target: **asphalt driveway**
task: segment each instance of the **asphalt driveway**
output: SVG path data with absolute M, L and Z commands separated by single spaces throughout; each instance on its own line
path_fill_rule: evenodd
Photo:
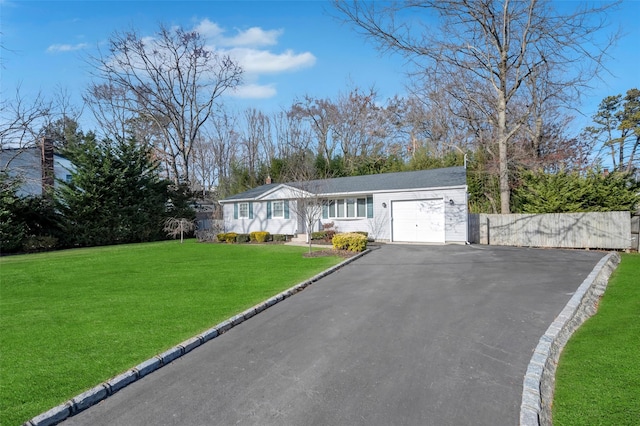
M 407 425 L 516 425 L 518 421 L 523 375 L 539 339 L 604 253 L 589 251 L 549 250 L 478 246 L 455 246 L 385 245 L 363 257 L 135 383 L 97 405 L 67 420 L 63 425 Z

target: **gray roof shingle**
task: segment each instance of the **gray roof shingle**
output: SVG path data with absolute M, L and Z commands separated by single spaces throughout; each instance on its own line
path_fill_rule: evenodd
M 420 189 L 466 185 L 466 169 L 461 166 L 455 167 L 405 172 L 400 172 L 317 180 L 306 182 L 287 182 L 286 185 L 322 194 L 329 194 L 334 195 L 339 194 L 401 190 Z M 280 185 L 272 182 L 226 198 L 224 201 L 258 199 L 262 195 Z

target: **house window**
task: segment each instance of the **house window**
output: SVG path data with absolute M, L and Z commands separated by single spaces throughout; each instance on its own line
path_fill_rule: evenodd
M 330 217 L 332 218 L 336 217 L 336 201 L 334 200 L 329 200 L 328 203 L 328 217 Z
M 346 217 L 355 217 L 355 199 L 347 199 L 346 202 L 347 208 Z
M 336 201 L 337 205 L 336 217 L 344 217 L 344 200 L 338 200 Z
M 373 208 L 372 197 L 370 196 L 365 198 L 354 198 L 331 200 L 327 200 L 325 203 L 325 208 L 323 212 L 323 218 L 373 218 Z
M 276 201 L 272 203 L 273 213 L 273 218 L 284 218 L 284 202 L 282 201 Z
M 249 218 L 249 203 L 244 202 L 246 203 L 239 203 L 238 206 L 238 217 L 242 219 L 243 218 Z
M 357 217 L 365 217 L 367 216 L 366 211 L 366 199 L 364 198 L 358 198 L 357 201 Z

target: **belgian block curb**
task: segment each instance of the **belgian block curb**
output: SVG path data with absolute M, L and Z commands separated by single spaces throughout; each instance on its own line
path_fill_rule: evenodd
M 522 400 L 520 411 L 520 426 L 548 426 L 552 425 L 551 405 L 553 400 L 556 367 L 562 350 L 573 333 L 590 317 L 596 313 L 599 300 L 607 287 L 609 278 L 620 262 L 621 258 L 617 252 L 612 252 L 602 258 L 583 282 L 564 308 L 540 339 L 528 366 L 523 382 Z
M 259 313 L 301 291 L 312 284 L 372 251 L 368 249 L 356 255 L 343 261 L 337 265 L 322 272 L 309 279 L 294 286 L 241 313 L 234 316 L 156 356 L 141 363 L 129 370 L 76 396 L 70 400 L 43 413 L 25 422 L 22 426 L 50 426 L 55 425 L 105 399 L 132 383 L 168 364 L 203 344 L 215 338 Z

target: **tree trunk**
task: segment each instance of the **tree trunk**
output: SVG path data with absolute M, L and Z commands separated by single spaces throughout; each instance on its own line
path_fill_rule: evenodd
M 506 120 L 506 102 L 503 96 L 500 96 L 498 103 L 498 128 L 499 160 L 499 178 L 500 194 L 501 214 L 510 214 L 510 193 L 508 167 L 507 137 Z

